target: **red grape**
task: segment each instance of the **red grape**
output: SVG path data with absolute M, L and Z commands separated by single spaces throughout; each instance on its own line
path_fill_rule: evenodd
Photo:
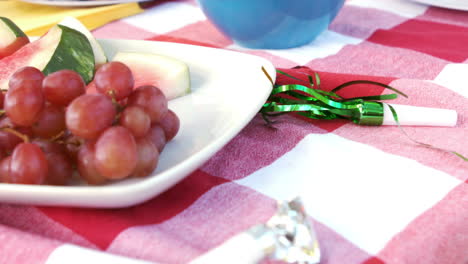
M 78 171 L 82 179 L 86 181 L 88 184 L 97 185 L 104 184 L 107 180 L 107 178 L 103 177 L 97 170 L 95 166 L 95 141 L 89 141 L 82 145 L 78 152 L 77 157 L 77 165 Z
M 30 127 L 15 126 L 14 129 L 21 134 L 29 138 L 32 138 L 33 136 L 32 128 Z
M 4 93 L 0 91 L 0 108 L 3 109 L 4 107 L 4 103 L 5 95 Z
M 35 136 L 42 138 L 50 138 L 57 135 L 62 132 L 66 129 L 65 118 L 65 112 L 63 108 L 52 104 L 47 104 L 40 114 L 38 120 L 32 125 L 32 130 Z
M 166 139 L 164 131 L 162 127 L 158 124 L 153 124 L 150 129 L 147 135 L 149 138 L 153 143 L 160 153 L 162 152 L 166 144 Z
M 68 156 L 64 145 L 59 144 L 54 142 L 39 139 L 35 139 L 32 143 L 39 146 L 44 153 L 48 162 L 48 174 L 45 180 L 45 184 L 54 185 L 66 185 L 73 173 L 73 167 L 71 162 Z
M 8 117 L 3 116 L 0 121 L 0 127 L 2 128 L 7 127 L 11 128 L 15 127 L 15 126 Z
M 78 161 L 77 160 L 78 153 L 82 145 L 84 145 L 84 140 L 71 134 L 68 135 L 64 137 L 65 145 L 66 152 L 70 159 L 74 162 Z
M 53 152 L 62 153 L 66 153 L 66 149 L 64 145 L 54 142 L 43 139 L 42 139 L 37 138 L 33 140 L 32 143 L 40 147 L 41 149 L 45 154 Z
M 151 125 L 151 121 L 148 115 L 141 107 L 137 106 L 127 106 L 121 114 L 119 122 L 123 126 L 130 130 L 135 137 L 138 138 L 143 136 L 147 134 Z
M 143 137 L 136 140 L 137 145 L 138 159 L 136 167 L 132 175 L 138 177 L 145 177 L 151 174 L 156 168 L 158 163 L 159 157 L 159 153 L 157 149 L 149 138 Z
M 10 166 L 11 156 L 10 156 L 3 158 L 0 162 L 0 182 L 1 182 L 5 183 L 10 182 L 9 177 L 9 172 Z
M 85 94 L 75 99 L 69 106 L 66 111 L 66 122 L 67 128 L 75 135 L 87 139 L 95 139 L 106 129 L 112 125 L 116 115 L 116 111 L 112 103 L 110 98 L 100 94 Z
M 6 182 L 7 176 L 8 178 L 9 170 L 9 163 L 7 164 L 2 165 L 2 163 L 1 162 L 7 158 L 8 157 L 9 157 L 4 151 L 0 151 L 0 183 L 2 182 Z M 5 175 L 5 177 L 2 176 Z
M 105 177 L 111 179 L 121 179 L 130 175 L 135 168 L 137 161 L 137 149 L 135 139 L 129 130 L 121 126 L 113 126 L 102 133 L 96 143 L 95 150 L 95 165 L 98 171 Z
M 23 141 L 22 138 L 21 138 L 14 134 L 8 131 L 4 131 L 0 130 L 0 148 L 7 153 L 11 153 L 17 145 Z M 18 127 L 14 125 L 8 117 L 5 117 L 0 120 L 0 128 L 9 128 L 13 129 L 19 133 L 27 136 L 30 137 L 32 136 L 32 132 L 30 128 L 28 127 Z
M 40 113 L 44 107 L 45 101 L 43 94 L 41 89 L 37 89 L 32 87 L 26 87 L 24 88 L 18 88 L 13 90 L 9 90 L 6 95 L 4 106 L 7 115 L 11 120 L 15 124 L 21 126 L 31 126 L 38 118 Z
M 44 183 L 48 173 L 48 163 L 45 155 L 43 151 L 36 145 L 32 143 L 20 143 L 15 149 L 11 157 L 9 175 L 9 183 L 30 184 L 40 184 Z
M 18 144 L 22 142 L 22 139 L 13 134 L 9 132 L 4 131 L 0 131 L 0 146 L 5 152 L 10 153 L 11 153 Z
M 120 62 L 110 62 L 101 66 L 96 72 L 94 80 L 96 87 L 97 91 L 103 94 L 109 95 L 109 92 L 113 91 L 115 96 L 115 100 L 120 100 L 129 96 L 133 89 L 134 83 L 134 79 L 131 70 L 124 64 Z
M 163 129 L 166 137 L 166 140 L 169 141 L 173 139 L 178 132 L 180 127 L 180 121 L 178 117 L 172 110 L 168 110 L 168 111 L 163 117 L 160 121 L 159 123 Z
M 4 131 L 0 130 L 0 148 L 7 152 L 7 153 L 11 153 L 16 146 L 17 145 L 22 142 L 22 139 L 14 134 L 7 131 Z M 6 117 L 0 120 L 0 128 L 13 128 L 14 126 L 8 117 Z
M 48 174 L 46 178 L 45 183 L 51 185 L 66 185 L 70 179 L 73 173 L 73 167 L 71 162 L 68 157 L 65 153 L 55 152 L 46 153 L 46 158 L 48 162 Z
M 42 87 L 42 82 L 44 78 L 44 74 L 38 69 L 33 67 L 28 66 L 22 68 L 18 70 L 10 76 L 9 83 L 9 91 L 11 91 L 20 88 L 32 88 L 40 90 Z
M 159 88 L 149 85 L 144 86 L 140 86 L 129 96 L 127 104 L 130 105 L 134 105 L 142 107 L 147 113 L 150 116 L 152 124 L 160 121 L 162 117 L 166 114 L 168 110 L 167 99 Z
M 52 73 L 45 77 L 42 83 L 43 90 L 46 100 L 54 104 L 62 106 L 66 106 L 70 103 L 76 98 L 86 93 L 85 83 L 81 76 L 77 72 L 70 70 L 65 69 Z

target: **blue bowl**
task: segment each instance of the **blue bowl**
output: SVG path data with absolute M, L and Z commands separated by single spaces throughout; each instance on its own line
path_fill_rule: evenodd
M 321 33 L 326 30 L 344 4 L 344 0 L 197 0 L 205 14 L 219 30 L 238 44 L 247 48 L 260 49 L 283 49 L 301 46 L 311 42 Z

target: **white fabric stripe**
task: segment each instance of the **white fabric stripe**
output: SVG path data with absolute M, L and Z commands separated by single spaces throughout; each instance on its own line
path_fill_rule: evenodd
M 58 247 L 50 254 L 45 264 L 84 264 L 82 263 L 91 264 L 148 264 L 151 262 L 141 261 L 143 260 L 132 259 L 107 253 L 89 249 L 69 244 L 65 244 Z
M 265 51 L 272 54 L 295 62 L 301 65 L 305 64 L 314 59 L 323 58 L 337 53 L 345 46 L 351 44 L 355 45 L 365 41 L 362 39 L 347 36 L 328 30 L 318 36 L 315 40 L 308 44 L 297 48 L 274 50 L 263 49 L 262 51 Z M 226 48 L 238 50 L 249 50 L 246 48 L 244 48 L 236 44 L 234 44 Z
M 350 0 L 347 4 L 353 5 L 366 8 L 374 8 L 393 13 L 399 15 L 403 17 L 413 18 L 417 16 L 422 15 L 428 8 L 427 6 L 422 4 L 413 2 L 408 0 Z
M 176 30 L 195 22 L 207 19 L 200 9 L 195 6 L 185 3 L 169 2 L 167 3 L 161 4 L 156 8 L 146 10 L 143 13 L 123 19 L 126 22 L 135 26 L 158 34 L 162 34 Z
M 292 150 L 284 155 L 272 164 L 259 170 L 247 177 L 236 182 L 256 190 L 278 200 L 290 199 L 299 195 L 305 200 L 307 212 L 314 218 L 330 227 L 357 246 L 372 254 L 378 253 L 394 235 L 401 231 L 409 222 L 443 198 L 447 193 L 460 183 L 456 178 L 406 158 L 386 153 L 371 146 L 351 141 L 333 134 L 311 134 L 306 137 Z
M 465 97 L 468 97 L 468 90 L 467 86 L 468 80 L 468 64 L 447 64 L 444 68 L 435 79 L 434 82 L 451 90 Z

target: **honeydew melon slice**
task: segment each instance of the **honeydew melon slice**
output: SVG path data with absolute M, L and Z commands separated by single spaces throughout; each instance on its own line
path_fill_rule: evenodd
M 5 17 L 0 17 L 0 59 L 1 59 L 12 54 L 25 45 L 29 43 L 29 39 L 25 34 L 14 22 L 9 19 Z
M 62 69 L 68 69 L 73 70 L 80 74 L 87 84 L 93 79 L 95 67 L 93 51 L 88 39 L 81 33 L 68 27 L 61 25 L 56 25 L 49 30 L 45 35 L 35 41 L 24 46 L 13 54 L 0 60 L 0 89 L 8 89 L 8 81 L 10 77 L 14 72 L 23 67 L 28 66 L 36 67 L 46 75 Z
M 169 57 L 157 54 L 147 53 L 119 52 L 118 51 L 112 60 L 121 62 L 127 65 L 131 70 L 135 80 L 135 87 L 146 85 L 153 85 L 161 89 L 168 100 L 183 96 L 191 92 L 190 76 L 189 67 L 182 61 Z
M 90 43 L 93 50 L 95 61 L 95 66 L 98 67 L 103 64 L 107 62 L 107 58 L 102 47 L 101 46 L 89 30 L 77 19 L 73 17 L 65 17 L 59 24 L 59 25 L 63 25 L 76 30 L 80 32 L 87 37 L 87 38 Z

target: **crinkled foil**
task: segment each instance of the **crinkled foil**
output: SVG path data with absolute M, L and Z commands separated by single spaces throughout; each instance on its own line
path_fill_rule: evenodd
M 286 201 L 278 203 L 278 209 L 275 215 L 265 224 L 254 226 L 247 232 L 257 240 L 264 250 L 266 258 L 273 260 L 278 260 L 290 263 L 315 264 L 320 262 L 320 251 L 315 230 L 306 215 L 302 201 L 298 198 L 288 202 Z

